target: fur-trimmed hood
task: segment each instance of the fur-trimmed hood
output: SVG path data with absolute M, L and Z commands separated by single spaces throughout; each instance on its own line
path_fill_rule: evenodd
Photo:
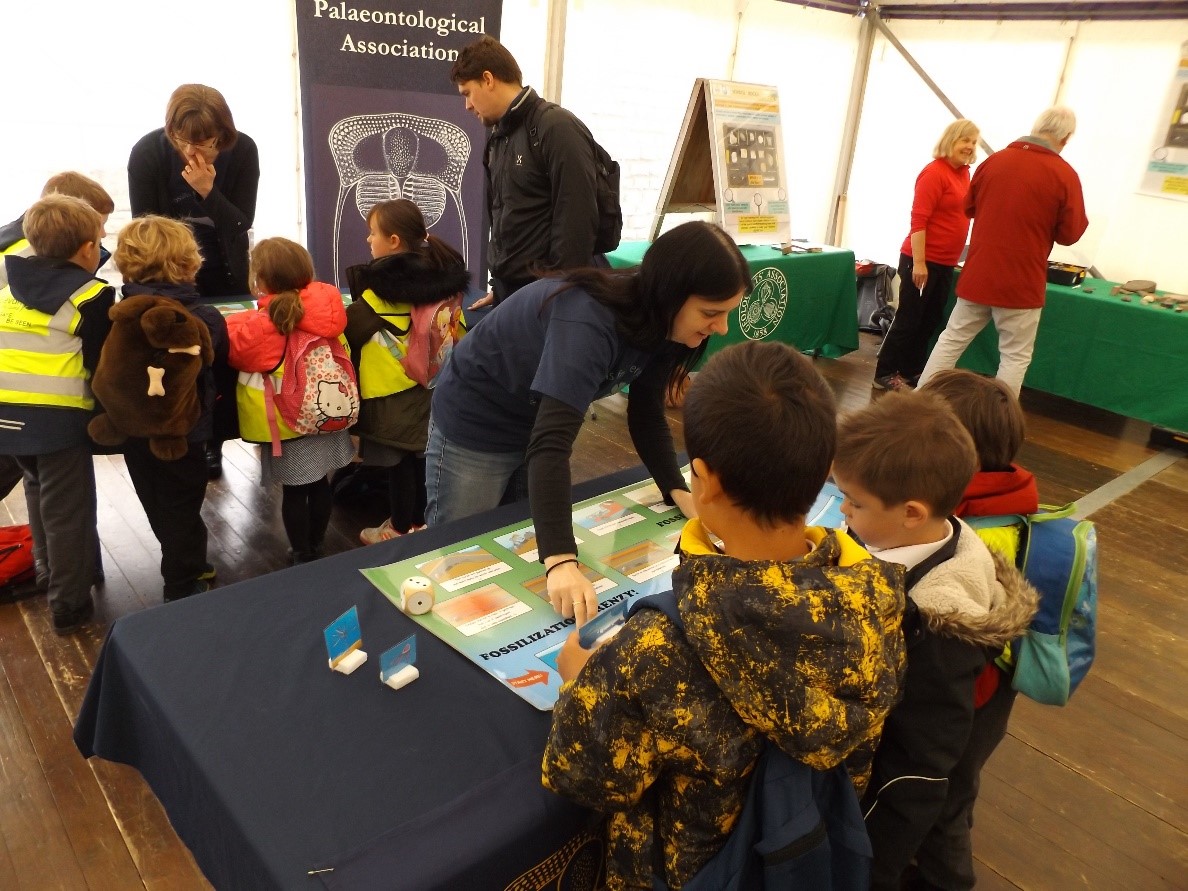
M 955 551 L 950 557 L 929 570 L 913 585 L 909 584 L 908 597 L 916 606 L 929 631 L 982 647 L 1000 649 L 1023 633 L 1038 609 L 1038 593 L 1025 580 L 1021 572 L 1000 555 L 989 550 L 981 541 L 974 530 L 962 521 L 950 518 L 954 527 Z
M 360 301 L 365 290 L 371 290 L 384 301 L 392 303 L 406 303 L 414 306 L 437 302 L 467 290 L 470 282 L 470 275 L 464 267 L 458 266 L 439 269 L 417 254 L 407 252 L 379 258 L 370 263 L 350 267 L 346 272 L 353 301 Z

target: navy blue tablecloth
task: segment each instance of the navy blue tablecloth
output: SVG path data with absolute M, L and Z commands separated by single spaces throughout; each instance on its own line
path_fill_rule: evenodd
M 208 879 L 219 889 L 388 887 L 406 889 L 454 887 L 503 889 L 526 873 L 553 870 L 567 887 L 592 887 L 602 858 L 598 842 L 588 831 L 591 815 L 540 788 L 538 767 L 551 716 L 532 707 L 428 632 L 417 634 L 419 680 L 396 692 L 378 681 L 378 654 L 420 628 L 402 614 L 356 570 L 395 561 L 526 518 L 526 503 L 275 573 L 121 618 L 113 624 L 96 665 L 73 735 L 80 752 L 131 765 L 141 772 Z M 350 606 L 357 604 L 368 662 L 348 677 L 328 670 L 322 630 Z M 645 478 L 642 467 L 577 486 L 575 501 Z

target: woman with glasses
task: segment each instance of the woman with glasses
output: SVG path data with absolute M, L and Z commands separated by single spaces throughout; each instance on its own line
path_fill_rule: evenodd
M 228 105 L 220 92 L 203 84 L 185 84 L 176 89 L 169 100 L 164 127 L 144 135 L 132 149 L 128 164 L 129 190 L 133 217 L 152 213 L 186 222 L 194 232 L 204 261 L 197 278 L 198 292 L 205 297 L 248 295 L 248 232 L 253 222 L 259 177 L 259 162 L 256 144 L 245 134 L 237 132 Z
M 219 90 L 200 84 L 185 84 L 174 90 L 167 107 L 164 127 L 146 134 L 133 146 L 128 163 L 129 193 L 133 217 L 154 214 L 185 222 L 194 233 L 203 261 L 196 278 L 197 291 L 204 299 L 248 295 L 248 232 L 253 223 L 259 178 L 259 160 L 256 144 L 249 136 L 236 130 L 229 106 Z M 221 442 L 239 436 L 235 399 L 235 373 L 228 368 L 223 374 L 216 373 L 217 402 L 214 413 L 214 437 L 207 448 L 207 465 L 211 479 L 221 476 Z

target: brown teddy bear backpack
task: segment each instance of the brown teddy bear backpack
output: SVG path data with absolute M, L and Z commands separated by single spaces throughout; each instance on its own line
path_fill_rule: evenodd
M 213 350 L 207 326 L 175 299 L 157 295 L 144 295 L 122 299 L 108 311 L 113 325 L 102 349 L 100 359 L 91 383 L 93 392 L 104 410 L 88 424 L 88 433 L 97 444 L 117 447 L 129 437 L 148 438 L 151 452 L 161 460 L 176 460 L 187 452 L 187 436 L 200 419 L 201 407 L 197 384 L 203 368 L 213 364 Z

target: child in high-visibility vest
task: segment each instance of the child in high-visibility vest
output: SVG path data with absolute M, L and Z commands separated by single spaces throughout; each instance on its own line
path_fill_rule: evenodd
M 347 270 L 353 301 L 347 312 L 346 335 L 358 374 L 362 401 L 360 420 L 353 432 L 359 436 L 362 463 L 388 469 L 389 516 L 378 526 L 361 530 L 360 541 L 371 545 L 424 527 L 425 495 L 424 451 L 428 434 L 431 390 L 419 384 L 407 371 L 404 362 L 412 347 L 414 310 L 457 298 L 470 284 L 461 254 L 437 237 L 428 234 L 421 210 L 406 198 L 378 203 L 369 212 L 369 244 L 374 261 Z
M 340 292 L 330 284 L 315 281 L 312 258 L 304 247 L 285 238 L 270 238 L 258 243 L 251 253 L 250 283 L 258 299 L 258 310 L 234 314 L 227 319 L 230 339 L 230 364 L 241 372 L 237 389 L 241 435 L 245 440 L 264 444 L 273 440 L 266 415 L 263 377 L 273 375 L 283 363 L 289 336 L 298 330 L 323 338 L 340 338 L 347 322 Z M 328 474 L 350 463 L 355 454 L 348 429 L 309 435 L 298 435 L 278 418 L 283 447 L 277 456 L 267 447 L 260 448 L 264 483 L 282 483 L 282 520 L 290 545 L 290 561 L 296 564 L 323 557 L 323 542 L 333 506 Z

